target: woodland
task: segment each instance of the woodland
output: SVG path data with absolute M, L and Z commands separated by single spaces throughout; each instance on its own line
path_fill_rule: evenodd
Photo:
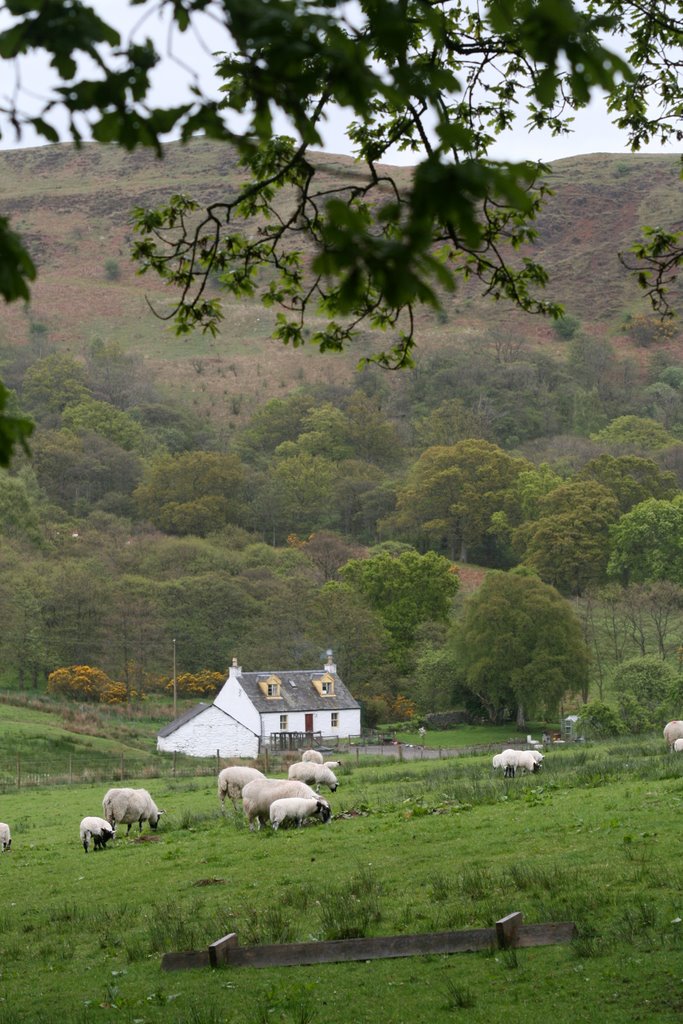
M 0 292 L 11 304 L 0 331 L 0 456 L 11 467 L 0 476 L 0 685 L 41 690 L 55 671 L 85 665 L 121 683 L 124 700 L 138 700 L 168 677 L 172 657 L 187 674 L 222 673 L 234 656 L 247 668 L 312 665 L 331 647 L 341 675 L 363 705 L 366 724 L 457 708 L 491 721 L 556 715 L 559 706 L 594 704 L 596 728 L 648 728 L 679 705 L 683 578 L 683 363 L 675 318 L 679 163 L 675 157 L 591 157 L 545 165 L 490 160 L 489 147 L 525 111 L 526 126 L 563 134 L 598 85 L 635 150 L 652 138 L 679 139 L 676 14 L 655 5 L 493 3 L 478 13 L 466 5 L 407 5 L 397 20 L 393 3 L 364 6 L 358 26 L 339 8 L 254 4 L 243 12 L 199 0 L 172 8 L 173 27 L 182 34 L 207 8 L 232 34 L 236 51 L 217 65 L 224 100 L 217 105 L 194 85 L 187 105 L 163 110 L 147 103 L 152 70 L 161 58 L 149 41 L 123 49 L 117 32 L 82 4 L 18 5 L 0 39 L 0 57 L 11 61 L 45 50 L 65 84 L 35 113 L 22 110 L 22 79 L 0 111 L 19 135 L 29 126 L 52 145 L 1 156 Z M 358 117 L 346 127 L 359 160 L 315 154 L 327 109 L 343 103 Z M 413 170 L 382 164 L 394 143 L 417 154 Z M 274 133 L 272 105 L 288 115 L 299 141 Z M 84 78 L 75 51 L 94 57 L 101 79 Z M 52 119 L 58 109 L 68 114 L 68 130 L 60 132 Z M 185 145 L 160 141 L 175 127 Z M 625 44 L 631 65 L 608 46 Z
M 50 222 L 54 267 L 41 276 L 30 309 L 6 319 L 0 350 L 1 371 L 20 408 L 36 422 L 28 456 L 20 453 L 0 476 L 0 579 L 2 687 L 42 692 L 51 673 L 72 666 L 93 666 L 120 684 L 113 699 L 136 701 L 168 684 L 176 654 L 178 676 L 222 675 L 234 656 L 246 668 L 311 667 L 331 648 L 341 676 L 362 703 L 366 725 L 465 707 L 474 720 L 556 715 L 558 706 L 610 703 L 628 728 L 648 728 L 669 705 L 676 710 L 683 622 L 683 372 L 678 327 L 646 314 L 619 277 L 623 305 L 615 311 L 597 288 L 585 294 L 585 321 L 570 312 L 557 323 L 491 313 L 489 303 L 463 297 L 424 325 L 425 345 L 415 369 L 394 372 L 340 358 L 279 350 L 249 331 L 263 314 L 255 303 L 234 306 L 219 337 L 208 342 L 200 332 L 174 343 L 144 303 L 144 286 L 126 259 L 124 214 L 115 209 L 95 239 L 80 227 L 78 195 L 100 181 L 96 150 L 90 179 L 83 155 L 51 147 L 4 156 L 15 178 L 34 167 L 51 168 L 56 198 L 23 199 L 24 224 L 35 214 Z M 560 224 L 577 210 L 572 191 L 560 188 L 548 222 Z M 63 301 L 63 275 L 78 281 L 87 301 Z M 580 189 L 605 170 L 588 157 Z M 612 157 L 606 188 L 626 177 Z M 213 174 L 199 148 L 195 173 Z M 52 202 L 63 207 L 61 220 L 51 219 Z

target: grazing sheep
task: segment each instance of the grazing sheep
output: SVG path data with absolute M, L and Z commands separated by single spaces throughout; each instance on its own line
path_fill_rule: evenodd
M 275 799 L 270 806 L 269 813 L 270 820 L 273 830 L 277 830 L 280 825 L 287 821 L 296 821 L 298 828 L 302 827 L 303 819 L 309 817 L 318 817 L 325 823 L 329 821 L 331 816 L 330 806 L 326 800 L 319 798 L 290 797 Z
M 325 761 L 323 765 L 333 771 L 338 768 L 342 766 L 342 761 Z
M 218 794 L 223 812 L 226 795 L 230 797 L 235 810 L 237 810 L 237 802 L 241 799 L 243 787 L 249 782 L 259 778 L 265 778 L 264 774 L 257 769 L 245 766 L 229 766 L 221 770 L 218 776 Z
M 320 764 L 324 763 L 323 762 L 323 755 L 318 751 L 312 749 L 308 749 L 303 752 L 301 756 L 301 762 L 312 762 Z
M 320 795 L 305 783 L 293 780 L 282 780 L 265 778 L 255 780 L 246 784 L 242 789 L 243 811 L 248 821 L 250 830 L 254 830 L 254 824 L 258 819 L 259 829 L 268 820 L 271 803 L 280 798 L 297 797 L 321 799 Z
M 2 852 L 9 852 L 11 849 L 11 832 L 8 824 L 0 822 L 0 844 L 2 848 Z
M 130 833 L 131 825 L 138 821 L 140 834 L 143 821 L 148 821 L 152 829 L 156 830 L 161 815 L 166 812 L 158 809 L 147 790 L 143 789 L 123 788 L 111 788 L 105 795 L 103 802 L 104 815 L 113 828 L 117 823 L 128 825 L 126 836 Z
M 683 751 L 683 738 L 679 738 L 674 741 L 673 747 L 673 751 L 678 752 Z
M 95 852 L 106 847 L 107 842 L 115 838 L 115 828 L 111 825 L 109 821 L 97 816 L 88 816 L 83 818 L 80 824 L 80 839 L 86 853 L 88 853 L 91 838 L 94 843 L 94 850 Z
M 291 765 L 288 772 L 288 777 L 317 787 L 324 785 L 334 792 L 338 786 L 338 781 L 332 770 L 323 764 L 301 761 Z
M 540 752 L 527 750 L 521 751 L 510 748 L 504 751 L 500 754 L 494 756 L 492 763 L 494 768 L 504 767 L 504 777 L 515 777 L 516 769 L 521 768 L 529 772 L 538 772 L 542 765 L 543 756 Z
M 667 723 L 663 731 L 664 737 L 670 748 L 673 748 L 675 741 L 680 738 L 683 738 L 683 721 L 679 720 L 674 720 Z
M 505 777 L 514 777 L 518 751 L 511 748 L 509 748 L 496 755 L 492 759 L 492 764 L 494 769 L 503 768 Z

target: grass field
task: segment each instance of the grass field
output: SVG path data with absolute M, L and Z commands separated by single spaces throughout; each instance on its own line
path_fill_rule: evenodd
M 145 829 L 142 842 L 121 832 L 112 848 L 85 856 L 77 838 L 80 817 L 101 811 L 102 784 L 41 788 L 0 795 L 0 818 L 13 826 L 13 852 L 0 856 L 0 1022 L 128 1022 L 346 1024 L 350 1021 L 395 1024 L 454 1020 L 527 1024 L 529 1016 L 565 1021 L 679 1021 L 683 1011 L 682 846 L 683 760 L 668 754 L 660 737 L 568 748 L 548 752 L 542 775 L 506 780 L 492 774 L 489 756 L 416 763 L 349 763 L 331 800 L 335 820 L 292 831 L 249 833 L 240 815 L 220 814 L 213 779 L 143 780 L 166 813 L 156 836 Z M 170 974 L 159 969 L 162 952 L 202 947 L 231 930 L 243 944 L 417 932 L 485 926 L 518 909 L 528 922 L 574 920 L 579 936 L 571 945 L 490 953 L 436 956 L 298 968 L 201 970 Z

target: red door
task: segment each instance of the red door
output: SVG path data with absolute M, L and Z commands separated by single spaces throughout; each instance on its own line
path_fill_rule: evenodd
M 313 713 L 305 713 L 305 731 L 312 733 L 313 729 Z

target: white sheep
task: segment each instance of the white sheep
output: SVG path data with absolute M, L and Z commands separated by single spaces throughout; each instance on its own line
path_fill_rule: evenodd
M 522 751 L 516 751 L 516 763 L 513 767 L 512 775 L 514 776 L 517 768 L 525 770 L 530 773 L 537 773 L 542 766 L 542 760 L 537 759 L 537 752 L 533 751 L 524 750 Z
M 343 763 L 340 761 L 325 761 L 323 765 L 333 771 L 341 767 Z
M 665 725 L 663 732 L 664 737 L 670 748 L 673 748 L 675 741 L 680 738 L 683 738 L 683 721 L 679 720 L 672 720 Z
M 338 781 L 333 771 L 323 764 L 302 761 L 292 764 L 288 771 L 288 777 L 317 787 L 324 785 L 334 792 L 338 786 Z
M 0 822 L 0 844 L 2 848 L 2 852 L 10 852 L 11 848 L 11 832 L 8 824 Z
M 113 828 L 117 823 L 128 825 L 126 836 L 130 833 L 131 825 L 138 821 L 140 833 L 143 821 L 148 821 L 152 829 L 156 829 L 161 815 L 166 812 L 159 810 L 146 789 L 123 788 L 111 788 L 105 795 L 103 802 L 104 815 Z
M 264 774 L 257 769 L 246 766 L 228 766 L 220 771 L 218 778 L 218 794 L 223 812 L 226 794 L 231 800 L 236 811 L 237 809 L 237 802 L 241 799 L 243 787 L 249 782 L 259 778 L 265 778 Z
M 269 813 L 270 820 L 273 830 L 277 830 L 280 825 L 287 821 L 296 821 L 298 828 L 302 827 L 303 819 L 309 817 L 318 817 L 325 823 L 329 821 L 331 816 L 331 809 L 327 801 L 321 798 L 290 797 L 275 799 L 270 806 Z
M 318 750 L 308 749 L 303 752 L 301 756 L 301 761 L 306 762 L 312 762 L 320 764 L 324 763 L 323 762 L 323 756 Z
M 537 749 L 530 751 L 530 752 L 539 765 L 541 764 L 544 758 L 544 753 Z
M 503 768 L 505 777 L 514 777 L 518 751 L 511 748 L 509 748 L 496 755 L 492 759 L 492 764 L 494 769 Z
M 674 741 L 673 747 L 673 751 L 679 752 L 683 751 L 683 738 L 679 738 Z
M 80 823 L 80 839 L 86 853 L 87 854 L 89 850 L 90 840 L 93 839 L 95 852 L 106 847 L 107 842 L 115 838 L 116 831 L 109 821 L 97 816 L 85 816 Z
M 243 811 L 248 821 L 250 830 L 254 830 L 254 825 L 257 820 L 260 828 L 268 820 L 271 803 L 281 798 L 297 797 L 321 799 L 320 795 L 305 783 L 293 780 L 284 780 L 263 778 L 255 780 L 246 784 L 242 789 Z

